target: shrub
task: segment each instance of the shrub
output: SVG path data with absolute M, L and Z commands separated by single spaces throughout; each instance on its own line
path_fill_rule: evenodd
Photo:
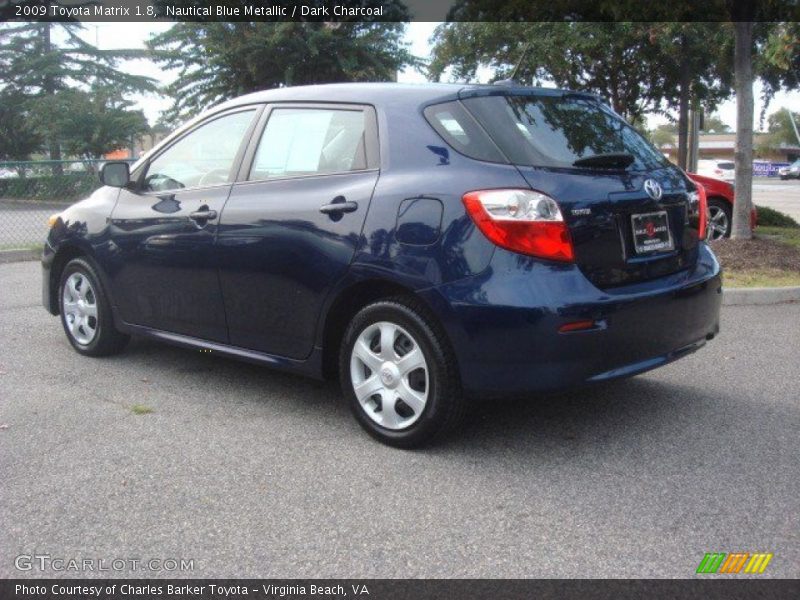
M 781 212 L 768 207 L 761 206 L 757 206 L 758 221 L 758 225 L 769 226 L 799 228 L 800 224 L 791 217 Z
M 96 174 L 87 172 L 69 174 L 10 178 L 6 179 L 0 179 L 0 198 L 51 200 L 73 201 L 85 197 L 101 185 Z

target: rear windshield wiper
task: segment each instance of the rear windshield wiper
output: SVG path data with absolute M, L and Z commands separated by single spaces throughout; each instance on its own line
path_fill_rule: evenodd
M 573 166 L 580 167 L 615 168 L 626 168 L 632 164 L 636 159 L 633 155 L 626 153 L 603 153 L 581 158 L 573 162 Z

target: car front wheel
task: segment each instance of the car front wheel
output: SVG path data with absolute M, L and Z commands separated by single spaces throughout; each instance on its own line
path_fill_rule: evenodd
M 353 319 L 344 335 L 340 356 L 340 375 L 343 391 L 357 420 L 368 433 L 387 445 L 408 448 L 424 445 L 454 429 L 462 419 L 464 409 L 456 363 L 443 332 L 424 306 L 414 299 L 398 298 L 373 303 L 361 310 Z
M 103 291 L 96 271 L 88 259 L 76 258 L 69 262 L 62 272 L 59 289 L 59 300 L 61 321 L 69 342 L 79 353 L 90 356 L 104 356 L 114 354 L 122 350 L 130 338 L 115 329 L 109 302 Z

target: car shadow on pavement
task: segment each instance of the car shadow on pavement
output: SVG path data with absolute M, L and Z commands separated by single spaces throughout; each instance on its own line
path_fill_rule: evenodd
M 693 415 L 703 403 L 702 390 L 686 388 L 677 382 L 645 377 L 603 383 L 559 393 L 540 394 L 510 399 L 474 402 L 462 429 L 424 452 L 458 452 L 478 445 L 489 448 L 495 446 L 509 450 L 513 448 L 524 452 L 550 444 L 594 445 L 607 443 L 615 438 L 638 436 L 657 427 L 669 427 L 670 422 L 679 424 L 686 418 L 680 406 L 689 406 Z M 224 357 L 205 354 L 144 339 L 134 339 L 120 360 L 141 363 L 144 371 L 155 365 L 163 378 L 187 379 L 205 389 L 225 389 L 240 402 L 249 402 L 257 406 L 269 403 L 272 409 L 286 409 L 290 413 L 318 419 L 320 427 L 331 427 L 331 417 L 340 422 L 337 428 L 343 435 L 358 434 L 346 404 L 342 400 L 338 382 L 324 382 Z M 228 401 L 226 396 L 211 394 L 206 401 L 220 403 Z

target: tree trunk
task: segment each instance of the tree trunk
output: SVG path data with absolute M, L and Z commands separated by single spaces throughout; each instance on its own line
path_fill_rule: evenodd
M 735 76 L 735 88 L 737 115 L 735 153 L 735 200 L 733 210 L 732 239 L 752 239 L 752 230 L 750 224 L 750 216 L 752 205 L 753 118 L 754 114 L 752 55 L 753 41 L 753 22 L 734 22 L 735 42 L 734 66 Z
M 688 67 L 688 59 L 685 38 L 682 37 L 681 46 L 681 68 L 680 85 L 679 108 L 678 131 L 678 150 L 677 154 L 678 166 L 683 169 L 687 169 L 688 127 L 688 117 L 690 97 L 690 86 L 691 88 L 690 73 Z
M 49 135 L 47 140 L 49 156 L 50 160 L 57 161 L 62 159 L 60 144 L 58 138 L 53 135 Z M 43 23 L 42 34 L 43 54 L 48 57 L 52 51 L 51 34 L 51 23 Z M 55 94 L 55 84 L 52 74 L 46 74 L 44 78 L 43 92 L 46 97 L 53 97 Z M 61 164 L 53 164 L 52 171 L 54 175 L 59 175 L 63 174 L 63 169 Z

